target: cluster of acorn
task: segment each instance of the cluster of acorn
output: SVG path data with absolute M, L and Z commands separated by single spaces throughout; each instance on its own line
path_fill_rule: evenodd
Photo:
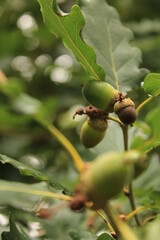
M 86 206 L 95 209 L 105 208 L 105 202 L 122 191 L 123 187 L 144 171 L 148 165 L 147 156 L 143 153 L 135 150 L 132 150 L 121 153 L 114 152 L 104 153 L 91 162 L 86 164 L 85 170 L 81 173 L 79 182 L 75 190 L 75 194 L 73 198 L 70 202 L 71 209 L 75 210 L 79 210 Z M 114 111 L 118 116 L 122 124 L 132 125 L 136 119 L 136 115 L 135 106 L 131 99 L 127 98 L 120 92 L 116 90 L 110 85 L 108 83 L 94 80 L 91 80 L 86 83 L 83 88 L 83 94 L 91 106 L 86 107 L 85 112 L 82 108 L 76 111 L 74 118 L 77 113 L 78 115 L 87 114 L 88 118 L 84 123 L 81 130 L 81 138 L 84 146 L 88 148 L 93 147 L 101 141 L 105 135 L 106 130 L 108 126 L 107 118 L 109 113 Z
M 109 84 L 105 82 L 95 80 L 91 80 L 86 82 L 87 83 L 83 86 L 82 93 L 90 105 L 91 103 L 90 109 L 88 108 L 85 113 L 88 115 L 88 119 L 84 123 L 81 130 L 81 139 L 83 144 L 86 148 L 90 148 L 95 146 L 104 138 L 108 125 L 107 118 L 109 113 L 115 112 L 118 116 L 121 122 L 126 125 L 131 125 L 135 122 L 136 118 L 136 114 L 135 105 L 133 101 L 129 98 L 125 98 L 125 96 L 119 91 L 115 89 Z M 83 109 L 76 114 L 84 114 Z

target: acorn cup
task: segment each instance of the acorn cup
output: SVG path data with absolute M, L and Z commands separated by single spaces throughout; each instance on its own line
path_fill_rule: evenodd
M 88 118 L 83 124 L 81 130 L 81 132 L 80 137 L 83 144 L 86 148 L 90 148 L 94 147 L 99 143 L 100 143 L 105 136 L 107 127 L 108 127 L 108 123 L 107 120 L 99 118 L 93 118 L 95 119 Z
M 89 80 L 91 81 L 87 81 L 83 87 L 82 92 L 87 101 L 92 105 L 97 108 L 103 110 L 110 112 L 113 112 L 113 108 L 116 101 L 118 101 L 120 92 L 115 89 L 109 84 L 106 82 L 95 80 Z
M 127 125 L 132 125 L 136 120 L 136 114 L 135 105 L 133 101 L 129 98 L 125 98 L 120 101 L 117 101 L 114 106 L 114 111 L 118 116 L 122 123 L 126 124 Z

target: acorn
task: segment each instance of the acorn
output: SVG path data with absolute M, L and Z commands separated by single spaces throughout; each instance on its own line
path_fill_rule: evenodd
M 135 165 L 135 169 L 134 178 L 137 178 L 139 176 L 148 168 L 149 164 L 149 160 L 146 155 L 142 157 L 141 160 L 141 161 L 136 162 Z
M 125 98 L 121 100 L 116 102 L 114 106 L 114 111 L 118 116 L 122 123 L 126 124 L 127 125 L 133 124 L 136 120 L 136 114 L 135 105 L 133 101 L 129 98 Z
M 106 201 L 114 197 L 122 191 L 125 184 L 130 182 L 134 176 L 134 168 L 135 162 L 139 161 L 139 157 L 141 156 L 138 152 L 134 150 L 135 151 L 131 151 L 123 153 L 112 152 L 106 153 L 97 157 L 89 166 L 87 170 L 82 173 L 81 177 L 81 181 L 82 191 L 88 196 L 88 200 L 94 203 L 92 208 L 95 209 L 104 208 Z
M 109 84 L 107 82 L 95 80 L 88 80 L 83 87 L 82 92 L 87 101 L 92 105 L 97 108 L 103 110 L 110 112 L 113 112 L 113 108 L 116 101 L 118 101 L 120 92 L 115 89 Z
M 80 137 L 83 144 L 86 148 L 90 148 L 94 147 L 99 143 L 101 142 L 104 137 L 106 133 L 106 130 L 108 126 L 108 124 L 107 120 L 99 118 L 92 118 L 94 119 L 88 118 L 83 124 L 81 129 L 81 133 Z

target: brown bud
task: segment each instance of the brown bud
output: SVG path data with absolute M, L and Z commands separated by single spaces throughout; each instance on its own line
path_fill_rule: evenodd
M 121 214 L 118 216 L 121 220 L 126 221 L 126 215 L 125 214 Z
M 116 102 L 114 106 L 114 111 L 118 116 L 122 123 L 127 124 L 125 125 L 133 124 L 135 122 L 136 118 L 136 114 L 135 105 L 133 101 L 129 98 L 126 98 L 121 101 Z
M 82 210 L 84 208 L 85 204 L 86 200 L 87 202 L 87 197 L 86 195 L 82 193 L 78 193 L 78 195 L 77 193 L 69 203 L 71 209 L 74 211 Z
M 46 208 L 42 208 L 38 210 L 36 214 L 37 217 L 44 219 L 49 219 L 52 215 L 52 211 L 50 209 Z

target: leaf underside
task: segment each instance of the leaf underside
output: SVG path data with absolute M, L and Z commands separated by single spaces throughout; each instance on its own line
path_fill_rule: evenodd
M 144 78 L 148 72 L 148 70 L 143 68 L 139 69 L 139 65 L 141 61 L 141 53 L 139 49 L 134 47 L 130 47 L 130 42 L 133 37 L 132 32 L 121 24 L 119 16 L 115 8 L 108 5 L 105 0 L 95 0 L 89 1 L 81 0 L 82 7 L 81 8 L 86 21 L 85 26 L 82 31 L 82 35 L 85 41 L 88 44 L 94 48 L 97 56 L 97 61 L 104 69 L 107 75 L 105 80 L 112 85 L 117 89 L 125 92 L 132 89 L 136 84 L 141 82 Z

